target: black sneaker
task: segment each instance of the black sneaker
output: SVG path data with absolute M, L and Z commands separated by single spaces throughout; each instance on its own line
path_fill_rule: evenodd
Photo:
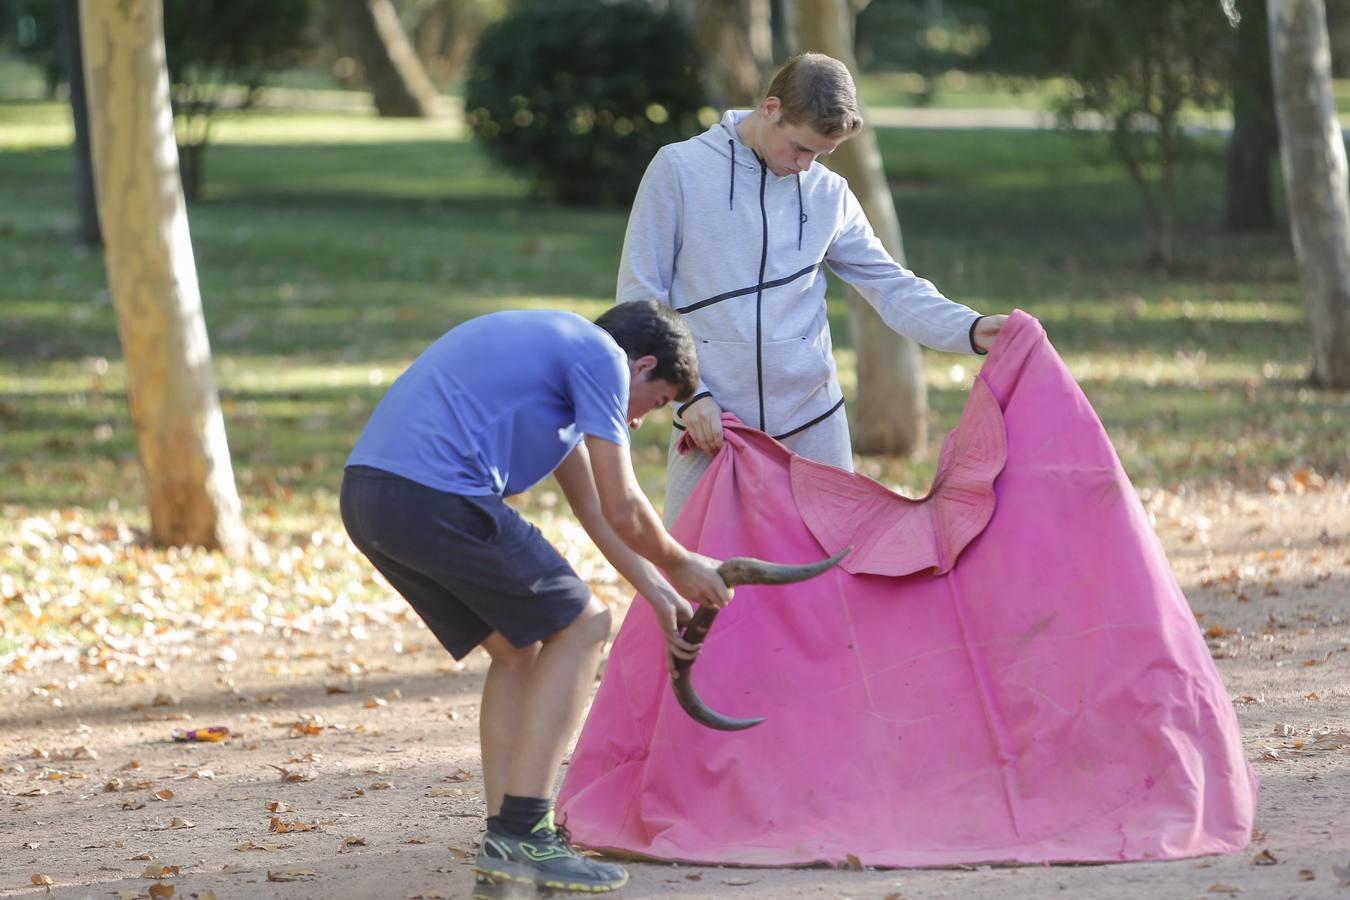
M 566 830 L 555 826 L 552 810 L 542 818 L 529 835 L 522 837 L 504 835 L 489 829 L 484 835 L 475 866 L 480 881 L 527 883 L 554 890 L 594 893 L 612 892 L 627 883 L 628 873 L 622 866 L 604 863 L 580 855 L 571 847 Z

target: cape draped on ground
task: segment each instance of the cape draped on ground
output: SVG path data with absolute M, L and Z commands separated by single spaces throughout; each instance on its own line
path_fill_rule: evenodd
M 1036 321 L 1020 311 L 1012 316 L 982 369 L 959 426 L 945 444 L 930 498 L 908 501 L 866 478 L 795 457 L 767 436 L 729 420 L 725 443 L 673 529 L 683 544 L 715 558 L 744 555 L 802 564 L 853 544 L 857 550 L 842 566 L 799 586 L 741 587 L 712 630 L 692 677 L 708 706 L 730 716 L 767 716 L 765 724 L 737 733 L 714 732 L 691 721 L 672 695 L 655 618 L 637 605 L 625 620 L 562 786 L 558 807 L 577 842 L 596 848 L 690 862 L 771 865 L 842 863 L 851 854 L 868 866 L 921 866 L 998 861 L 1041 862 L 1165 859 L 1241 849 L 1250 840 L 1257 781 L 1243 756 L 1235 714 L 1185 598 L 1100 422 Z

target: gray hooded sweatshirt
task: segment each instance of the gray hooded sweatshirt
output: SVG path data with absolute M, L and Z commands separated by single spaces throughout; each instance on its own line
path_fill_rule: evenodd
M 843 398 L 837 377 L 827 320 L 825 266 L 860 292 L 892 329 L 934 349 L 972 353 L 971 332 L 979 314 L 944 297 L 933 285 L 896 263 L 878 240 L 844 179 L 817 162 L 800 175 L 776 176 L 738 136 L 736 127 L 750 111 L 728 111 L 720 122 L 698 137 L 661 148 L 647 169 L 632 208 L 625 237 L 617 289 L 618 302 L 658 298 L 681 312 L 697 343 L 701 375 L 698 397 L 709 393 L 724 410 L 782 440 L 842 414 Z M 847 446 L 827 455 L 850 459 Z M 847 427 L 838 432 L 847 445 Z

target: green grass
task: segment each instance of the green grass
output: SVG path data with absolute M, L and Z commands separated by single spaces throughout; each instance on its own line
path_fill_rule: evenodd
M 934 77 L 932 96 L 925 99 L 923 95 L 926 87 L 924 79 L 915 72 L 869 72 L 859 76 L 859 92 L 868 107 L 909 107 L 923 104 L 935 108 L 962 109 L 1022 109 L 1040 111 L 1051 110 L 1052 99 L 1063 94 L 1069 85 L 1062 79 L 1011 79 L 999 76 L 952 71 Z M 1338 79 L 1333 85 L 1336 107 L 1341 114 L 1350 114 L 1350 80 Z
M 499 307 L 566 307 L 594 316 L 609 303 L 624 226 L 623 213 L 560 209 L 532 200 L 524 183 L 494 168 L 451 125 L 374 119 L 360 115 L 271 113 L 221 121 L 207 159 L 207 198 L 189 209 L 194 247 L 237 478 L 251 510 L 290 498 L 330 497 L 351 444 L 382 391 L 421 348 L 455 322 Z M 1347 470 L 1343 436 L 1350 409 L 1347 397 L 1307 389 L 1309 338 L 1285 236 L 1226 238 L 1215 231 L 1220 195 L 1220 146 L 1211 140 L 1185 176 L 1179 229 L 1183 260 L 1170 277 L 1147 270 L 1136 196 L 1095 139 L 1054 133 L 886 131 L 880 138 L 900 210 L 910 265 L 955 298 L 988 312 L 1020 307 L 1040 317 L 1098 409 L 1134 478 L 1143 485 L 1215 479 L 1261 482 L 1269 473 L 1307 465 L 1325 473 Z M 100 257 L 75 247 L 68 116 L 58 104 L 0 103 L 0 431 L 0 499 L 29 507 L 141 508 L 140 485 L 114 318 Z M 928 355 L 933 447 L 925 461 L 872 460 L 868 470 L 918 491 L 931 479 L 933 451 L 959 414 L 975 365 L 969 358 Z M 636 439 L 640 479 L 659 501 L 665 428 L 649 423 Z M 831 315 L 847 390 L 852 388 L 852 360 L 842 302 L 834 300 Z
M 1017 85 L 1006 79 L 954 71 L 936 77 L 933 81 L 934 92 L 927 105 L 938 108 L 971 109 L 1020 109 L 1039 110 L 1047 108 L 1047 101 L 1058 88 L 1057 82 Z M 859 91 L 865 103 L 872 107 L 908 107 L 917 104 L 926 87 L 924 78 L 916 73 L 900 72 L 869 72 L 859 77 Z

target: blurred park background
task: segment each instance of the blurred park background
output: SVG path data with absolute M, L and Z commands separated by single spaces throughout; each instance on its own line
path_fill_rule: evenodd
M 1138 488 L 1184 492 L 1220 482 L 1257 492 L 1311 490 L 1346 474 L 1350 396 L 1314 378 L 1314 334 L 1293 248 L 1281 169 L 1265 2 L 1205 0 L 871 0 L 655 0 L 644 2 L 489 0 L 163 0 L 163 24 L 178 156 L 169 173 L 186 188 L 186 218 L 228 457 L 252 551 L 277 578 L 269 592 L 223 582 L 203 551 L 151 549 L 145 473 L 128 402 L 128 341 L 169 339 L 118 306 L 101 248 L 153 224 L 90 219 L 99 128 L 117 130 L 135 111 L 85 111 L 106 85 L 78 83 L 77 2 L 0 0 L 0 659 L 12 664 L 47 646 L 83 647 L 110 632 L 142 633 L 152 619 L 198 616 L 202 603 L 285 608 L 362 600 L 381 588 L 352 574 L 335 500 L 345 456 L 380 395 L 419 351 L 456 322 L 500 308 L 562 307 L 593 317 L 611 304 L 629 197 L 655 146 L 696 134 L 729 105 L 749 106 L 777 66 L 800 48 L 816 17 L 845 21 L 909 266 L 953 298 L 989 314 L 1021 308 L 1040 318 L 1099 413 Z M 942 439 L 958 419 L 979 360 L 924 352 L 922 442 L 911 451 L 862 455 L 862 470 L 913 496 L 926 491 Z M 1350 0 L 1326 0 L 1337 110 L 1350 113 Z M 668 418 L 651 417 L 634 441 L 642 485 L 660 505 Z M 838 284 L 830 300 L 838 362 L 850 401 L 858 383 L 848 301 Z M 519 501 L 554 538 L 588 554 L 548 486 Z M 143 569 L 165 564 L 179 586 L 156 608 Z M 191 316 L 194 299 L 167 302 Z

